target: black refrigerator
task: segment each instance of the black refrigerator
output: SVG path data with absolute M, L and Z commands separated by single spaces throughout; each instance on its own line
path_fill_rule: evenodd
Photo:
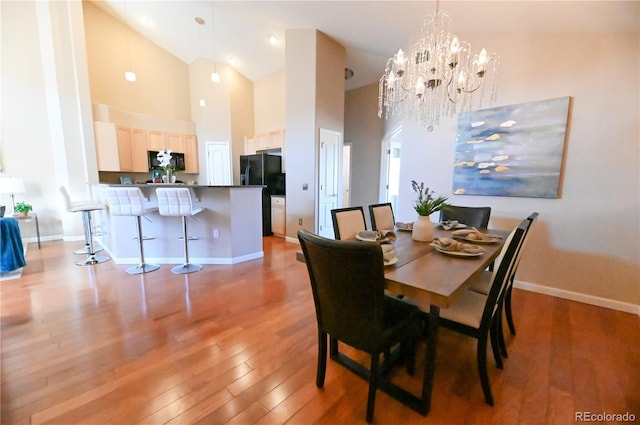
M 271 195 L 284 195 L 284 176 L 281 171 L 281 156 L 260 153 L 252 155 L 240 155 L 240 177 L 241 185 L 260 185 L 264 186 L 262 198 L 262 211 L 263 235 L 268 236 L 272 235 L 271 222 Z

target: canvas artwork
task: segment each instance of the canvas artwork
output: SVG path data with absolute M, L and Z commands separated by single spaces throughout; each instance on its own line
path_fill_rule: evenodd
M 459 114 L 452 192 L 455 194 L 547 198 L 555 198 L 559 197 L 560 177 L 565 143 L 570 97 L 560 98 L 492 108 Z

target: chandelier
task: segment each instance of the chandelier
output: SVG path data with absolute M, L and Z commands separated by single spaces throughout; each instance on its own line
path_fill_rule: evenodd
M 439 0 L 436 5 L 436 11 L 424 20 L 421 37 L 410 52 L 406 53 L 401 49 L 387 61 L 385 72 L 379 81 L 378 116 L 386 119 L 391 115 L 401 114 L 406 109 L 410 118 L 418 121 L 431 132 L 442 116 L 452 116 L 458 112 L 469 111 L 474 105 L 474 94 L 478 99 L 476 107 L 480 108 L 485 94 L 485 80 L 491 79 L 490 102 L 495 101 L 499 63 L 499 57 L 494 53 L 488 54 L 484 48 L 480 53 L 472 56 L 470 43 L 461 40 L 449 32 L 450 16 L 445 12 L 439 12 Z

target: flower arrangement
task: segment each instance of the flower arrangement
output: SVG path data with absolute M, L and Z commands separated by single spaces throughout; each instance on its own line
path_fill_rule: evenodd
M 171 164 L 172 153 L 171 149 L 167 149 L 169 150 L 160 150 L 156 156 L 160 164 L 160 168 L 166 173 L 174 170 L 174 168 Z
M 423 181 L 419 184 L 414 180 L 411 181 L 413 191 L 418 194 L 418 198 L 414 205 L 416 212 L 421 216 L 428 216 L 450 205 L 446 202 L 448 198 L 444 196 L 439 196 L 434 198 L 434 191 L 430 191 L 427 186 L 426 190 Z

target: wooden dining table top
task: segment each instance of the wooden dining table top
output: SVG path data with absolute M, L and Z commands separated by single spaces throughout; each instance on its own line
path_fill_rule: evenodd
M 456 257 L 439 252 L 428 242 L 420 242 L 412 240 L 410 231 L 396 231 L 397 240 L 393 242 L 398 260 L 395 264 L 385 266 L 386 289 L 393 293 L 417 299 L 424 303 L 444 308 L 450 307 L 470 284 L 472 280 L 481 274 L 497 257 L 509 232 L 492 229 L 477 229 L 482 232 L 503 237 L 499 242 L 479 245 L 484 249 L 485 253 L 478 257 Z M 452 232 L 436 227 L 434 236 L 441 238 L 452 238 Z

